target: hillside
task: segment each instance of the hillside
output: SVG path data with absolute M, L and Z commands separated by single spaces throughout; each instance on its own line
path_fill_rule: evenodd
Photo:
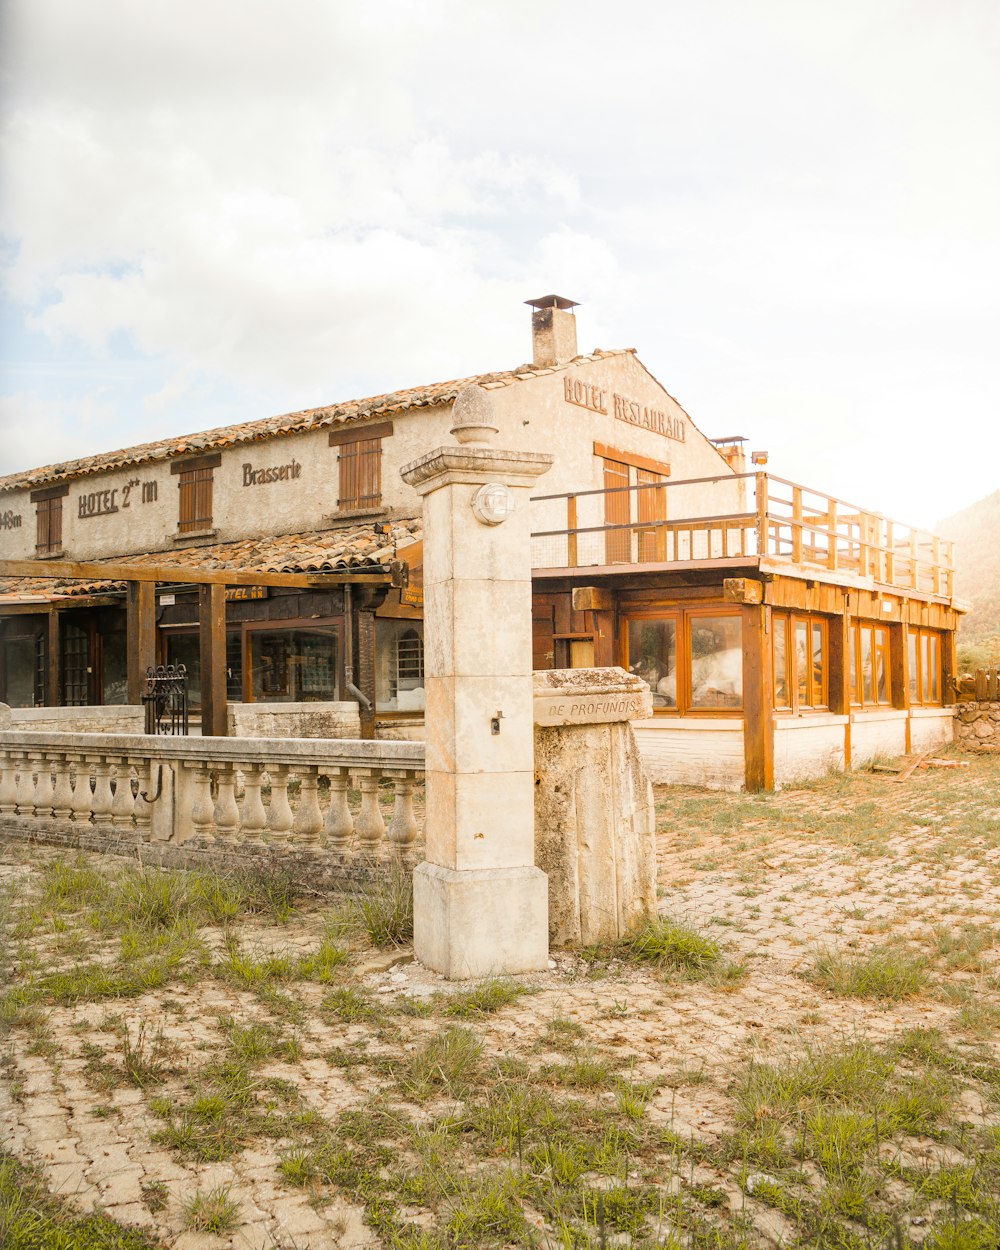
M 956 541 L 957 594 L 972 605 L 963 621 L 959 636 L 960 649 L 973 653 L 967 662 L 983 663 L 1000 661 L 1000 490 L 958 513 L 939 522 L 935 527 L 936 533 Z

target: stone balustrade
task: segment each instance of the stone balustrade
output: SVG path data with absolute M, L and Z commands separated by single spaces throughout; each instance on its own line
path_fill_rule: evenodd
M 414 786 L 424 778 L 424 748 L 422 743 L 315 739 L 172 738 L 127 734 L 45 733 L 13 730 L 0 732 L 0 829 L 36 840 L 101 849 L 101 842 L 151 847 L 181 846 L 230 852 L 256 847 L 276 852 L 336 852 L 378 856 L 392 850 L 407 859 L 412 855 L 419 833 L 414 807 Z M 383 781 L 392 783 L 395 798 L 388 823 L 382 813 L 380 794 Z M 349 797 L 361 792 L 354 812 Z

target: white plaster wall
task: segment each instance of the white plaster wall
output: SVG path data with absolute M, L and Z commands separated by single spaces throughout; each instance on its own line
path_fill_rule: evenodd
M 952 742 L 955 736 L 955 709 L 951 707 L 944 708 L 913 708 L 910 712 L 910 736 L 912 752 L 922 753 Z
M 822 715 L 816 716 L 775 717 L 774 725 L 774 777 L 776 785 L 784 785 L 796 780 L 821 776 L 831 768 L 843 770 L 844 766 L 845 729 L 848 720 L 847 716 Z
M 739 790 L 745 782 L 744 736 L 742 719 L 718 718 L 704 719 L 663 717 L 634 722 L 633 726 L 645 769 L 651 780 L 657 783 L 686 784 L 718 789 Z
M 906 752 L 906 727 L 907 713 L 902 710 L 860 711 L 851 713 L 851 759 L 853 768 L 877 756 L 898 757 Z
M 500 431 L 498 445 L 555 454 L 557 462 L 539 484 L 535 494 L 604 488 L 602 462 L 592 453 L 595 441 L 672 465 L 671 480 L 712 475 L 733 477 L 723 458 L 631 353 L 583 363 L 490 390 Z M 338 449 L 329 445 L 330 427 L 220 449 L 221 464 L 213 473 L 213 525 L 216 542 L 327 528 L 338 520 Z M 192 540 L 177 534 L 179 476 L 170 472 L 170 462 L 156 462 L 72 479 L 63 502 L 63 543 L 68 558 L 84 559 L 151 551 L 169 552 Z M 419 495 L 399 478 L 399 468 L 438 446 L 450 444 L 451 404 L 371 417 L 371 424 L 392 420 L 394 434 L 383 441 L 382 480 L 384 506 L 399 515 L 420 513 Z M 740 505 L 735 481 L 667 491 L 668 517 L 736 511 Z M 0 528 L 0 551 L 6 558 L 34 558 L 36 509 L 25 490 L 0 494 L 0 515 L 8 511 L 22 518 L 20 528 Z M 614 391 L 685 424 L 684 442 L 614 417 L 611 399 Z M 606 393 L 609 412 L 604 415 L 565 401 L 565 379 L 580 379 Z M 243 464 L 260 470 L 294 462 L 301 466 L 298 478 L 244 486 Z M 80 497 L 113 490 L 116 513 L 80 516 Z M 532 529 L 542 528 L 547 515 L 556 529 L 566 526 L 566 503 L 559 501 L 537 515 L 532 506 Z M 581 524 L 603 524 L 603 499 L 581 501 Z M 143 489 L 155 486 L 156 501 L 143 502 Z

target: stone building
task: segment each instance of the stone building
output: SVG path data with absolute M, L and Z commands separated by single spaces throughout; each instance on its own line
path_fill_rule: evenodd
M 535 668 L 621 664 L 644 679 L 653 693 L 654 715 L 637 730 L 653 778 L 753 787 L 950 737 L 956 608 L 950 547 L 937 539 L 745 465 L 742 438 L 709 439 L 631 350 L 578 352 L 572 301 L 553 296 L 532 302 L 533 361 L 514 369 L 438 383 L 105 453 L 0 477 L 0 700 L 21 708 L 137 705 L 147 663 L 184 664 L 203 732 L 410 736 L 422 735 L 423 679 L 420 498 L 399 476 L 400 467 L 449 440 L 452 403 L 465 387 L 479 386 L 489 401 L 501 446 L 554 454 L 555 463 L 531 501 Z

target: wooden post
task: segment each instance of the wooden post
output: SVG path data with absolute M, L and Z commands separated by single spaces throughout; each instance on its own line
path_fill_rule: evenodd
M 828 565 L 830 569 L 835 570 L 839 567 L 838 530 L 837 499 L 830 498 L 827 523 L 828 527 Z
M 848 599 L 845 594 L 843 601 L 843 611 L 841 616 L 830 621 L 829 632 L 829 706 L 832 713 L 846 716 L 844 744 L 845 769 L 851 768 L 851 728 L 850 724 L 851 704 L 850 659 L 853 642 Z
M 956 639 L 956 633 L 954 629 L 942 632 L 941 661 L 941 682 L 942 702 L 946 704 L 957 702 L 957 690 L 956 685 L 958 674 Z
M 941 557 L 940 540 L 935 535 L 932 539 L 933 579 L 933 591 L 936 596 L 942 594 L 941 569 Z
M 757 556 L 766 556 L 768 552 L 768 490 L 767 475 L 763 473 L 756 473 L 755 479 Z M 691 559 L 693 558 L 693 535 Z
M 127 663 L 128 703 L 136 706 L 141 703 L 146 669 L 155 665 L 155 637 L 156 633 L 155 614 L 155 583 L 130 581 L 127 585 Z
M 747 790 L 751 792 L 774 789 L 774 734 L 772 642 L 770 628 L 770 608 L 761 604 L 743 606 L 743 679 L 745 782 Z
M 884 558 L 885 582 L 892 586 L 895 582 L 894 528 L 892 519 L 887 519 L 885 523 L 885 544 L 886 548 Z
M 792 491 L 792 559 L 795 564 L 801 564 L 803 555 L 803 533 L 802 488 L 795 486 Z
M 909 754 L 911 750 L 911 730 L 909 714 L 910 702 L 908 638 L 906 623 L 888 623 L 889 641 L 889 671 L 891 702 L 893 708 L 907 711 L 907 718 L 905 725 L 905 753 Z
M 204 585 L 199 587 L 199 609 L 200 677 L 202 708 L 202 736 L 227 736 L 226 677 L 225 587 L 221 585 Z
M 59 615 L 55 608 L 49 608 L 47 615 L 47 636 L 44 699 L 45 705 L 55 707 L 61 704 L 60 674 L 61 667 Z
M 612 610 L 595 610 L 593 615 L 594 623 L 594 639 L 595 649 L 594 664 L 598 667 L 610 667 L 620 662 L 617 656 L 617 641 L 615 634 L 616 611 Z
M 574 532 L 569 532 L 567 538 L 567 558 L 569 567 L 578 567 L 578 535 Z M 569 531 L 575 531 L 578 524 L 577 515 L 577 497 L 571 494 L 567 499 L 567 527 Z

